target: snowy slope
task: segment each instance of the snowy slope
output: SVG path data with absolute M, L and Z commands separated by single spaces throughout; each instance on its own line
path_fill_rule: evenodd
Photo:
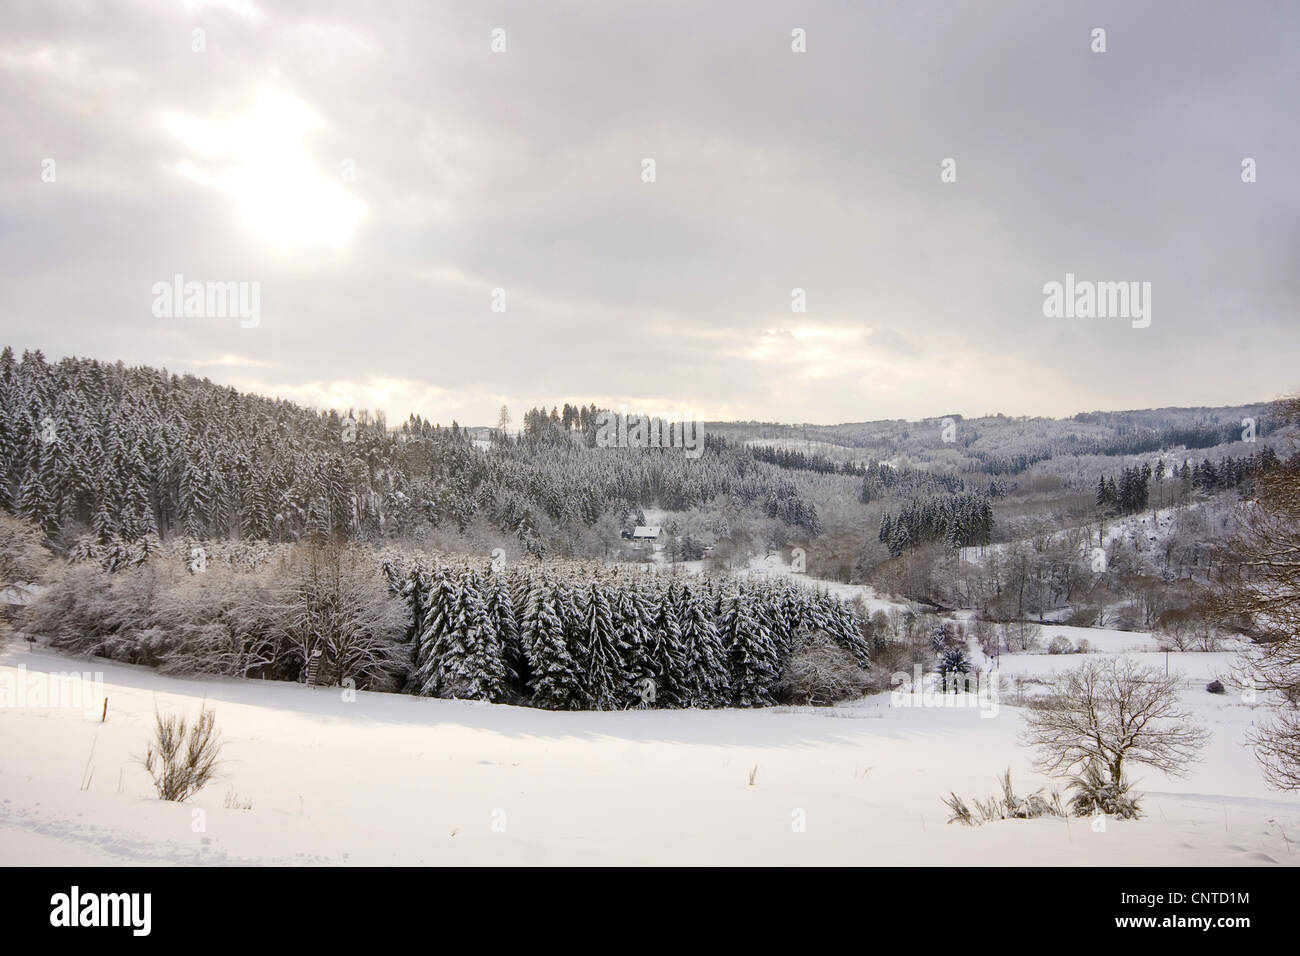
M 568 713 L 367 693 L 346 704 L 339 691 L 267 682 L 177 679 L 127 665 L 77 661 L 11 644 L 0 652 L 0 680 L 77 669 L 102 669 L 110 719 L 104 724 L 76 709 L 0 708 L 0 864 L 299 863 L 411 864 L 594 863 L 633 864 L 1294 864 L 1300 857 L 1286 843 L 1300 843 L 1300 798 L 1267 792 L 1241 738 L 1256 712 L 1238 701 L 1188 690 L 1189 698 L 1215 735 L 1206 759 L 1183 781 L 1139 770 L 1148 815 L 1137 822 L 1113 821 L 1099 834 L 1084 820 L 1008 821 L 971 829 L 948 824 L 940 798 L 953 789 L 968 798 L 994 792 L 994 776 L 1009 764 L 1023 792 L 1047 782 L 1029 771 L 1026 752 L 1016 744 L 1021 712 L 1005 705 L 990 719 L 974 709 L 891 708 L 888 694 L 831 710 L 801 709 Z M 136 758 L 145 748 L 155 707 L 194 715 L 205 698 L 214 707 L 225 742 L 225 777 L 185 806 L 159 802 Z M 227 788 L 253 803 L 248 811 L 222 807 Z

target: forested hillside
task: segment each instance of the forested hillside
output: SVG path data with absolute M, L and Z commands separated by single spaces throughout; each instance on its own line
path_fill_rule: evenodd
M 1231 503 L 1251 494 L 1256 476 L 1289 461 L 1291 436 L 1267 406 L 1085 414 L 1064 420 L 992 417 L 818 427 L 726 423 L 709 425 L 699 458 L 675 448 L 597 448 L 596 429 L 602 410 L 590 402 L 527 410 L 517 432 L 435 424 L 412 415 L 395 428 L 365 411 L 315 410 L 158 369 L 70 358 L 50 363 L 37 351 L 18 358 L 7 348 L 0 355 L 0 507 L 40 528 L 55 551 L 74 557 L 108 554 L 104 565 L 128 561 L 131 542 L 203 541 L 291 543 L 319 533 L 346 540 L 485 557 L 499 546 L 514 558 L 699 561 L 718 571 L 734 571 L 763 556 L 799 548 L 811 575 L 873 585 L 905 597 L 1005 618 L 1070 609 L 1139 608 L 1135 620 L 1151 627 L 1169 602 L 1187 608 L 1222 566 L 1233 529 Z M 1151 538 L 1135 538 L 1127 550 L 1105 529 L 1119 518 L 1154 516 L 1167 508 Z M 641 524 L 663 525 L 658 554 L 631 546 L 631 530 Z M 980 578 L 959 549 L 992 546 L 992 567 Z
M 789 475 L 738 450 L 710 445 L 701 463 L 661 449 L 625 449 L 616 455 L 590 446 L 589 408 L 573 416 L 532 418 L 517 438 L 496 433 L 489 449 L 479 449 L 457 422 L 446 428 L 413 416 L 391 431 L 382 417 L 313 410 L 156 369 L 69 358 L 50 364 L 36 351 L 16 360 L 7 347 L 0 359 L 0 504 L 63 542 L 89 530 L 100 542 L 116 536 L 131 540 L 152 534 L 294 540 L 311 529 L 370 539 L 413 536 L 447 525 L 464 532 L 478 517 L 537 557 L 551 550 L 577 553 L 579 532 L 601 524 L 604 541 L 611 543 L 634 510 L 652 505 L 683 511 L 723 495 L 814 534 L 818 527 L 815 507 L 800 497 Z

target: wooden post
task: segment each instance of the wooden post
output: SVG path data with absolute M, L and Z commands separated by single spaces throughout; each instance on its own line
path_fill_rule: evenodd
M 101 717 L 101 723 L 106 722 L 107 709 L 108 705 L 108 699 L 106 696 L 104 699 L 103 709 Z

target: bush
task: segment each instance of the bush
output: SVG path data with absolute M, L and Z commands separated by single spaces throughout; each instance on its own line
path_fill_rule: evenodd
M 403 606 L 386 585 L 383 575 L 357 549 L 301 544 L 284 552 L 284 559 L 273 566 L 235 558 L 210 561 L 202 573 L 188 573 L 182 556 L 155 550 L 148 559 L 112 571 L 93 561 L 70 564 L 53 573 L 48 588 L 19 616 L 23 631 L 48 636 L 50 646 L 61 651 L 157 667 L 167 673 L 298 679 L 312 650 L 323 649 L 323 676 L 334 682 L 351 678 L 361 689 L 395 689 L 409 664 L 402 658 Z
M 958 822 L 968 826 L 976 825 L 976 820 L 972 812 L 963 799 L 953 791 L 948 798 L 943 798 L 944 803 L 949 807 L 952 813 L 948 823 Z M 981 818 L 978 822 L 986 822 Z
M 973 812 L 961 797 L 952 792 L 943 802 L 953 811 L 948 823 L 957 822 L 971 826 L 1003 819 L 1034 819 L 1044 816 L 1064 816 L 1058 793 L 1052 792 L 1050 800 L 1041 788 L 1023 799 L 1014 793 L 1009 767 L 998 780 L 1002 790 L 1001 795 L 994 795 L 984 800 L 976 799 Z
M 138 634 L 152 627 L 156 600 L 159 593 L 171 585 L 176 569 L 152 564 L 116 574 L 108 573 L 92 563 L 65 566 L 54 573 L 48 588 L 20 614 L 20 628 L 27 632 L 46 636 L 52 648 L 75 654 L 105 656 L 132 664 L 158 665 L 160 648 L 156 645 L 145 648 L 137 640 Z
M 1076 816 L 1089 816 L 1100 813 L 1125 819 L 1137 819 L 1141 814 L 1137 799 L 1128 795 L 1131 785 L 1124 776 L 1117 782 L 1110 780 L 1098 762 L 1094 760 L 1087 763 L 1081 773 L 1071 778 L 1067 789 L 1074 792 L 1069 804 Z
M 777 698 L 781 703 L 826 706 L 837 702 L 862 697 L 870 687 L 870 676 L 856 661 L 851 653 L 840 646 L 824 631 L 812 631 L 807 634 L 791 656 L 775 688 Z
M 44 535 L 36 525 L 7 515 L 0 514 L 0 586 L 19 582 L 31 583 L 40 579 L 50 563 L 51 556 L 44 544 Z
M 965 648 L 960 646 L 953 646 L 943 652 L 936 665 L 941 679 L 941 686 L 944 694 L 951 690 L 954 695 L 972 689 L 971 679 L 966 676 L 972 672 L 972 666 Z
M 1080 638 L 1075 645 L 1075 653 L 1086 654 L 1091 652 L 1091 646 L 1089 641 L 1085 638 Z
M 1048 653 L 1054 655 L 1069 654 L 1073 652 L 1074 648 L 1070 641 L 1065 637 L 1061 635 L 1057 635 L 1052 638 L 1048 646 Z
M 156 712 L 154 739 L 150 744 L 143 762 L 152 779 L 159 797 L 164 800 L 182 802 L 202 789 L 215 775 L 221 744 L 215 729 L 215 712 L 204 707 L 192 728 L 183 717 L 173 715 L 166 718 Z
M 1090 627 L 1097 625 L 1100 614 L 1098 607 L 1084 604 L 1077 606 L 1071 610 L 1063 623 L 1073 626 Z
M 1226 694 L 1226 688 L 1220 680 L 1216 679 L 1206 685 L 1207 692 L 1214 694 Z

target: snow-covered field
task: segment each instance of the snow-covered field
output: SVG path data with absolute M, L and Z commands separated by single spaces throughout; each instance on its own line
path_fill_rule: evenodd
M 738 575 L 757 579 L 783 577 L 806 587 L 820 589 L 842 600 L 849 601 L 860 598 L 869 614 L 878 611 L 904 611 L 914 606 L 905 600 L 880 596 L 870 585 L 848 584 L 828 579 L 814 577 L 806 573 L 794 571 L 790 562 L 780 552 L 751 558 L 746 567 L 737 571 Z
M 833 709 L 797 709 L 572 713 L 365 693 L 346 703 L 339 690 L 266 682 L 166 678 L 141 667 L 73 660 L 12 641 L 0 651 L 0 682 L 36 681 L 53 672 L 102 670 L 103 684 L 87 708 L 0 707 L 0 864 L 769 864 L 1294 865 L 1300 858 L 1300 798 L 1267 791 L 1242 736 L 1260 712 L 1234 695 L 1214 696 L 1189 686 L 1184 695 L 1214 735 L 1203 762 L 1181 781 L 1135 767 L 1147 814 L 1139 821 L 1111 821 L 1098 833 L 1087 819 L 1006 821 L 971 829 L 949 824 L 941 797 L 954 790 L 968 799 L 995 792 L 995 776 L 1009 765 L 1021 793 L 1044 785 L 1016 740 L 1022 712 L 1003 703 L 990 718 L 977 708 L 901 708 L 885 694 Z M 157 800 L 140 762 L 155 710 L 196 715 L 204 699 L 214 707 L 224 742 L 224 778 L 183 806 Z M 1044 675 L 1079 656 L 1002 656 L 1003 670 Z M 1170 658 L 1203 678 L 1217 655 L 1180 654 Z M 230 789 L 251 809 L 225 808 Z M 99 723 L 101 695 L 109 698 L 108 722 Z

